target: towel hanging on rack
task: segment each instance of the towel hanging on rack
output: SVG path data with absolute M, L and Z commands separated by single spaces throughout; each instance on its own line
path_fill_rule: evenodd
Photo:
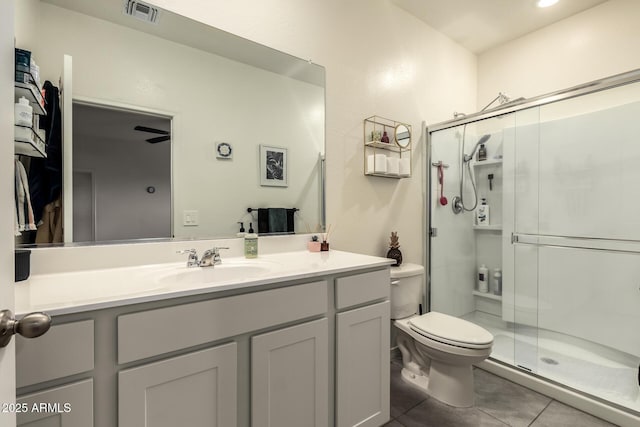
M 289 209 L 283 208 L 258 208 L 258 234 L 295 234 L 294 223 L 294 214 L 299 209 L 293 208 Z M 256 210 L 250 208 L 251 211 Z

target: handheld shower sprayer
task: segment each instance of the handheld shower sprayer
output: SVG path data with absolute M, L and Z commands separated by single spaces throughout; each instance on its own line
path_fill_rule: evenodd
M 486 134 L 480 137 L 470 154 L 464 154 L 464 141 L 466 133 L 466 124 L 463 129 L 462 144 L 462 155 L 460 167 L 460 183 L 459 194 L 452 199 L 452 210 L 456 215 L 465 211 L 472 211 L 477 207 L 478 201 L 476 186 L 472 176 L 470 162 L 479 147 L 491 138 L 491 134 Z M 466 164 L 467 168 L 467 175 L 472 186 L 474 195 L 474 203 L 473 207 L 468 208 L 465 204 L 464 200 L 463 189 L 465 181 L 465 171 L 464 165 Z
M 492 136 L 489 134 L 484 134 L 478 141 L 469 155 L 465 154 L 464 155 L 464 160 L 463 158 L 464 163 L 466 163 L 470 161 L 473 157 L 480 145 L 485 143 Z

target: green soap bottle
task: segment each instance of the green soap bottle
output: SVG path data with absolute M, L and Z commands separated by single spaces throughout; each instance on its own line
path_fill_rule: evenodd
M 244 238 L 244 252 L 245 258 L 258 258 L 258 235 L 252 232 L 254 230 L 250 229 L 250 233 L 246 234 Z

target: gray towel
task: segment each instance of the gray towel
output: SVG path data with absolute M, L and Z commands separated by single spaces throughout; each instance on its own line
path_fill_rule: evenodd
M 286 209 L 282 208 L 269 208 L 269 232 L 272 233 L 283 232 L 287 232 L 287 214 Z

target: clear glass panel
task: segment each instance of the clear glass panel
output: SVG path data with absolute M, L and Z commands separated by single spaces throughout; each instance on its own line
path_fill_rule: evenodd
M 637 212 L 640 207 L 639 167 L 640 149 L 637 138 L 640 133 L 640 84 L 636 83 L 543 106 L 540 110 L 538 233 L 538 365 L 539 374 L 579 390 L 640 412 L 640 388 L 638 384 L 638 367 L 640 363 L 640 336 L 636 327 L 640 322 L 640 220 Z
M 460 317 L 482 326 L 494 334 L 494 345 L 492 357 L 510 363 L 514 360 L 513 332 L 512 323 L 513 315 L 505 317 L 503 310 L 502 291 L 497 288 L 498 279 L 504 270 L 502 251 L 505 237 L 503 233 L 503 147 L 508 137 L 512 139 L 515 125 L 515 113 L 431 133 L 430 198 L 430 224 L 438 234 L 430 239 L 430 309 Z M 461 195 L 464 206 L 463 211 L 457 215 L 452 208 L 455 201 Z M 479 224 L 477 218 L 483 198 L 487 201 L 483 210 L 487 218 Z M 486 267 L 486 288 L 478 282 L 482 266 Z M 441 161 L 443 165 L 442 173 L 444 192 L 439 180 L 439 170 L 437 166 Z M 443 205 L 443 195 L 447 203 Z M 479 152 L 485 155 L 478 158 Z

